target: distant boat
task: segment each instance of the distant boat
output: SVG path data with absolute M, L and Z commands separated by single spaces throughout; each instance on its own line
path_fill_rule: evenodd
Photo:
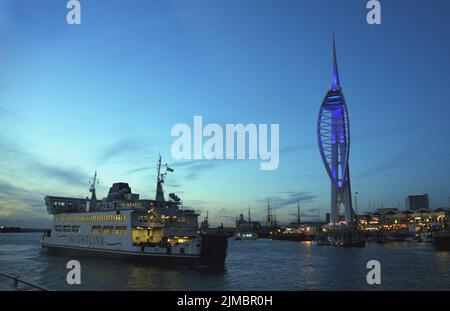
M 317 246 L 324 246 L 328 245 L 328 244 L 327 240 L 323 239 L 315 239 L 313 240 L 312 241 L 312 245 Z
M 258 237 L 259 225 L 260 227 L 259 223 L 251 220 L 250 211 L 250 209 L 248 209 L 248 218 L 249 219 L 245 220 L 243 214 L 240 214 L 238 219 L 236 219 L 236 223 L 235 240 L 256 240 Z
M 254 240 L 258 239 L 258 237 L 257 233 L 253 232 L 237 232 L 235 235 L 235 240 Z

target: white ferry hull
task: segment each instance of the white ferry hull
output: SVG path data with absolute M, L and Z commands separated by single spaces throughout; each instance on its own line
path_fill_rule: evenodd
M 92 248 L 73 247 L 47 244 L 42 242 L 42 247 L 47 249 L 52 254 L 67 256 L 87 256 L 91 257 L 94 254 L 103 258 L 114 259 L 121 259 L 132 260 L 149 263 L 168 264 L 180 264 L 192 266 L 193 265 L 201 265 L 200 255 L 190 255 L 168 254 L 163 254 L 144 252 L 111 250 Z

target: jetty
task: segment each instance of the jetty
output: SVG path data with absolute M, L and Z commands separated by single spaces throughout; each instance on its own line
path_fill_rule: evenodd
M 0 272 L 0 291 L 30 291 L 34 290 L 41 291 L 51 291 L 51 290 L 47 288 L 23 279 L 18 274 L 12 275 Z

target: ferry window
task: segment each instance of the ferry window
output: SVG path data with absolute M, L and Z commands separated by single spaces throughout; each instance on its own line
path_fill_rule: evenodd
M 79 233 L 80 233 L 80 226 L 72 226 L 72 232 Z
M 92 233 L 97 234 L 102 233 L 102 227 L 100 226 L 92 226 L 91 231 Z
M 64 226 L 63 228 L 63 232 L 71 232 L 71 226 Z
M 180 248 L 180 254 L 184 254 L 185 252 L 185 248 Z
M 125 226 L 116 226 L 115 229 L 115 234 L 126 234 L 127 230 L 127 227 Z
M 55 231 L 60 232 L 62 231 L 62 226 L 55 226 Z
M 115 227 L 109 226 L 104 226 L 103 229 L 103 234 L 113 234 L 113 228 Z

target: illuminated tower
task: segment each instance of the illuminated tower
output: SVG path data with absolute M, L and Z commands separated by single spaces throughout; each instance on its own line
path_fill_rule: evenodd
M 333 34 L 333 69 L 332 84 L 323 101 L 319 112 L 318 123 L 318 143 L 321 156 L 325 167 L 331 182 L 331 223 L 337 223 L 341 204 L 343 204 L 345 209 L 345 220 L 351 223 L 353 216 L 350 183 L 349 166 L 348 164 L 349 158 L 350 136 L 348 112 L 340 84 L 336 55 L 335 39 Z

